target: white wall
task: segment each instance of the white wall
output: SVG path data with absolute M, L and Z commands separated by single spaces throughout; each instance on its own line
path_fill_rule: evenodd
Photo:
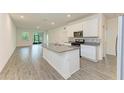
M 25 29 L 17 28 L 17 32 L 16 41 L 18 47 L 23 46 L 29 46 L 33 44 L 33 33 L 36 32 L 43 32 L 39 30 L 29 29 Z M 23 32 L 29 32 L 29 41 L 25 41 L 21 39 L 23 38 L 21 36 Z
M 43 43 L 48 43 L 48 34 L 45 30 L 45 32 L 43 32 Z
M 8 14 L 0 13 L 0 72 L 1 72 L 5 65 L 8 61 L 10 57 L 13 53 L 16 47 L 16 28 L 11 19 L 9 15 Z
M 107 54 L 114 55 L 116 55 L 116 49 L 115 51 L 116 47 L 115 48 L 116 44 L 116 39 L 118 31 L 118 19 L 116 16 L 115 18 L 109 19 L 107 21 L 107 28 L 106 35 L 107 49 Z
M 66 29 L 65 31 L 64 27 L 62 27 L 52 30 L 51 29 L 48 33 L 48 39 L 49 37 L 48 42 L 51 43 L 62 43 L 67 42 L 67 36 L 66 38 L 67 33 L 66 35 Z
M 104 45 L 105 47 L 104 34 L 106 33 L 104 33 L 106 29 L 104 29 L 106 22 L 105 16 L 102 14 L 98 14 L 99 16 L 99 34 L 98 32 L 100 41 L 100 46 L 98 48 L 98 52 L 99 50 L 98 54 L 99 58 L 98 56 L 99 60 L 100 60 L 104 59 L 102 58 L 106 56 L 104 55 L 105 53 L 105 49 Z

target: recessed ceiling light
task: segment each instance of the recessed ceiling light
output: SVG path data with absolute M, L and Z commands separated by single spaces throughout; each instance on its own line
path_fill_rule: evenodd
M 70 18 L 71 16 L 71 14 L 68 14 L 67 17 Z
M 52 25 L 55 25 L 55 22 L 51 22 Z
M 20 16 L 21 19 L 25 18 L 23 17 L 25 16 Z

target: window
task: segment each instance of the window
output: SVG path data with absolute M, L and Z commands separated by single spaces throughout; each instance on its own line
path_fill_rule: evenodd
M 41 44 L 42 40 L 42 33 L 40 32 L 36 32 L 32 33 L 34 34 L 34 39 L 33 37 L 34 41 L 33 44 Z
M 29 41 L 29 33 L 27 32 L 23 32 L 22 35 L 22 40 Z

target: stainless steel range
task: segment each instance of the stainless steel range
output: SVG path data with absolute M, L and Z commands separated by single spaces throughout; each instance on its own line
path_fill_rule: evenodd
M 80 45 L 83 44 L 84 44 L 85 40 L 83 39 L 76 39 L 74 40 L 76 41 L 72 42 L 71 43 L 72 46 L 76 46 L 80 48 L 79 50 L 80 58 L 81 56 L 81 49 Z

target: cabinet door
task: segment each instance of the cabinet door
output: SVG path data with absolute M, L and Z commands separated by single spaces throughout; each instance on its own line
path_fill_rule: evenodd
M 67 37 L 73 37 L 73 30 L 72 26 L 69 26 L 66 28 L 67 32 Z
M 98 36 L 98 18 L 94 18 L 94 19 L 84 21 L 83 23 L 83 27 L 84 37 L 89 37 Z
M 82 45 L 81 46 L 81 56 L 95 61 L 96 59 L 97 61 L 97 47 L 96 46 Z
M 67 30 L 67 36 L 70 37 L 74 37 L 73 34 L 74 32 L 78 31 L 82 31 L 83 30 L 82 25 L 83 27 L 83 23 L 79 23 L 77 24 L 71 25 L 66 28 Z

